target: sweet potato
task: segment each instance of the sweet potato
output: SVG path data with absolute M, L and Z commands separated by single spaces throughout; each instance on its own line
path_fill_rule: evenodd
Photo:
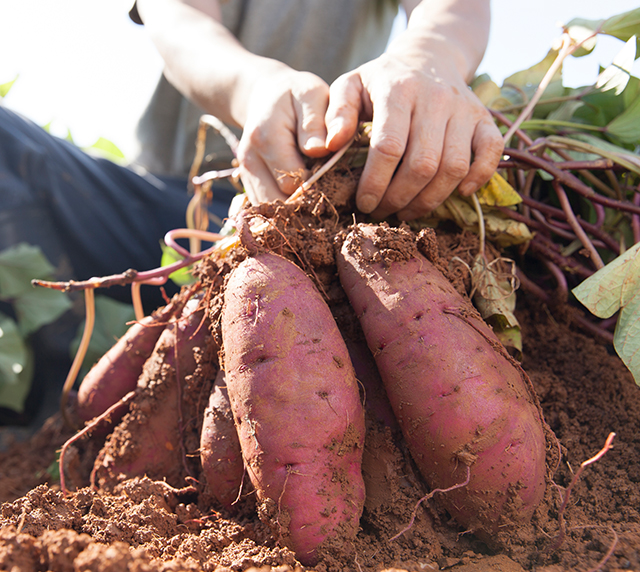
M 500 525 L 529 518 L 545 490 L 545 427 L 537 400 L 526 375 L 509 356 L 469 302 L 459 294 L 433 264 L 417 251 L 412 233 L 408 230 L 366 225 L 359 225 L 349 233 L 338 252 L 337 263 L 341 282 L 359 319 L 413 458 L 431 488 L 446 488 L 463 483 L 469 473 L 470 480 L 467 485 L 437 496 L 460 525 L 489 541 Z
M 242 484 L 244 469 L 240 445 L 236 431 L 227 391 L 224 371 L 220 369 L 211 392 L 207 408 L 205 410 L 201 433 L 200 448 L 200 455 L 202 470 L 202 477 L 209 493 L 213 495 L 224 507 L 229 508 L 238 497 Z
M 132 325 L 124 335 L 100 358 L 83 379 L 78 390 L 76 402 L 76 412 L 81 421 L 85 422 L 101 414 L 126 394 L 135 389 L 144 364 L 152 352 L 169 319 L 178 311 L 182 304 L 178 298 L 151 315 Z
M 246 468 L 257 495 L 259 516 L 272 526 L 280 541 L 293 550 L 303 564 L 314 564 L 321 549 L 337 540 L 341 543 L 355 536 L 364 501 L 364 486 L 361 474 L 361 462 L 364 437 L 364 416 L 353 368 L 344 342 L 327 305 L 309 278 L 293 263 L 273 253 L 263 253 L 246 259 L 232 272 L 227 283 L 221 321 L 226 382 Z
M 394 430 L 398 428 L 398 424 L 388 398 L 374 359 L 364 340 L 356 340 L 345 336 L 345 341 L 357 378 L 361 385 L 364 392 L 366 414 L 379 423 Z
M 195 311 L 190 301 L 185 308 L 181 317 L 170 322 L 163 331 L 151 355 L 144 365 L 143 372 L 137 383 L 136 394 L 129 411 L 108 438 L 94 464 L 93 478 L 103 486 L 110 486 L 124 478 L 147 475 L 151 478 L 163 479 L 175 486 L 182 486 L 187 470 L 183 445 L 183 429 L 187 416 L 185 403 L 189 382 L 197 368 L 196 354 L 202 352 L 210 337 L 207 321 L 202 310 Z

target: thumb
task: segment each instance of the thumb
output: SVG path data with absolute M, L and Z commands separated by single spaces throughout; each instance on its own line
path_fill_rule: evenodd
M 327 127 L 327 137 L 325 147 L 331 151 L 336 151 L 346 144 L 355 134 L 359 120 L 364 110 L 362 94 L 364 90 L 360 75 L 353 73 L 348 73 L 336 79 L 330 88 L 329 104 L 325 116 L 325 123 Z

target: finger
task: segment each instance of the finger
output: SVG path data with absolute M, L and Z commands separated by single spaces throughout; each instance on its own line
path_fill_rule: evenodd
M 242 180 L 243 186 L 246 191 L 250 201 L 254 205 L 273 201 L 277 199 L 285 200 L 288 195 L 282 192 L 276 180 L 267 166 L 257 153 L 247 152 L 239 148 L 238 157 L 240 165 L 240 175 Z
M 356 74 L 345 74 L 334 81 L 330 88 L 329 104 L 324 118 L 327 129 L 326 147 L 331 151 L 336 151 L 346 144 L 356 132 L 363 109 L 362 95 L 364 90 L 360 76 Z
M 374 112 L 372 124 L 370 145 L 366 162 L 358 187 L 356 195 L 356 205 L 361 212 L 370 213 L 374 211 L 381 201 L 404 154 L 407 144 L 410 129 L 411 117 L 411 110 L 402 107 L 399 100 L 395 101 L 385 97 L 380 100 L 374 101 Z
M 294 108 L 297 119 L 297 135 L 299 148 L 307 155 L 311 157 L 320 157 L 329 153 L 325 145 L 327 134 L 324 120 L 329 100 L 329 86 L 312 75 L 311 87 L 301 90 L 294 90 L 292 94 Z
M 442 157 L 436 175 L 415 198 L 404 208 L 397 212 L 397 216 L 402 220 L 409 220 L 422 216 L 436 208 L 448 197 L 469 172 L 470 168 L 471 144 L 473 133 L 470 129 L 469 124 L 462 119 L 454 118 L 450 118 L 445 136 Z
M 307 178 L 308 174 L 298 148 L 296 136 L 287 125 L 296 125 L 292 117 L 290 121 L 280 121 L 274 126 L 268 128 L 264 125 L 249 130 L 245 129 L 238 150 L 238 162 L 252 172 L 260 172 L 266 179 L 260 186 L 271 187 L 270 181 L 275 181 L 281 192 L 287 195 L 292 194 L 300 184 Z M 262 168 L 259 164 L 266 166 L 266 171 Z M 247 162 L 251 163 L 247 167 Z
M 464 196 L 469 196 L 479 189 L 482 185 L 488 181 L 497 169 L 504 150 L 504 142 L 499 130 L 493 121 L 489 119 L 478 124 L 473 138 L 472 147 L 474 154 L 474 159 L 468 174 L 459 185 L 458 190 Z
M 385 218 L 407 206 L 428 184 L 436 176 L 440 163 L 445 133 L 446 123 L 438 120 L 434 126 L 434 120 L 423 119 L 419 116 L 415 116 L 412 120 L 411 132 L 408 145 L 401 163 L 388 188 L 378 206 L 372 214 L 376 218 Z

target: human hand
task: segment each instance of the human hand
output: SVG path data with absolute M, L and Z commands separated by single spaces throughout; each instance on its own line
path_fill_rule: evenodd
M 331 85 L 329 105 L 325 119 L 328 128 L 327 149 L 335 152 L 354 135 L 359 120 L 372 120 L 371 142 L 367 161 L 357 189 L 356 202 L 358 209 L 377 218 L 384 218 L 393 213 L 405 221 L 422 216 L 440 205 L 457 186 L 462 195 L 470 195 L 489 179 L 497 167 L 503 148 L 502 136 L 485 107 L 468 88 L 465 81 L 445 59 L 437 58 L 430 60 L 416 50 L 397 51 L 383 55 L 340 77 Z
M 313 73 L 296 71 L 282 64 L 273 62 L 268 71 L 254 81 L 246 106 L 246 120 L 238 149 L 238 156 L 243 184 L 253 204 L 287 198 L 307 176 L 301 152 L 310 157 L 320 157 L 329 153 L 325 146 L 326 134 L 324 119 L 329 97 L 329 85 Z

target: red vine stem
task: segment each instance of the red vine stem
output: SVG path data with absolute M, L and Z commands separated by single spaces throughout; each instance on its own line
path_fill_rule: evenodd
M 549 173 L 557 180 L 581 195 L 595 202 L 611 208 L 640 215 L 640 206 L 624 201 L 609 198 L 597 193 L 590 187 L 581 181 L 574 175 L 566 171 L 561 170 L 549 161 L 525 151 L 521 151 L 512 148 L 508 148 L 503 152 L 519 162 L 527 164 L 537 169 L 541 169 Z
M 186 253 L 186 257 L 180 261 L 148 271 L 142 272 L 130 269 L 121 274 L 112 275 L 98 278 L 92 278 L 82 281 L 53 282 L 41 280 L 32 280 L 32 285 L 44 287 L 67 292 L 130 284 L 135 282 L 158 285 L 165 284 L 170 274 L 191 264 L 216 251 L 218 247 L 215 245 L 196 254 L 192 254 L 178 246 L 181 252 Z M 209 241 L 218 241 L 224 238 L 220 235 L 195 229 L 175 229 L 165 234 L 165 244 L 176 244 L 175 239 L 196 236 Z
M 571 227 L 582 244 L 589 253 L 591 259 L 596 269 L 604 268 L 604 264 L 593 244 L 584 231 L 577 219 L 572 209 L 567 196 L 561 184 L 555 179 L 552 184 L 564 212 Z

